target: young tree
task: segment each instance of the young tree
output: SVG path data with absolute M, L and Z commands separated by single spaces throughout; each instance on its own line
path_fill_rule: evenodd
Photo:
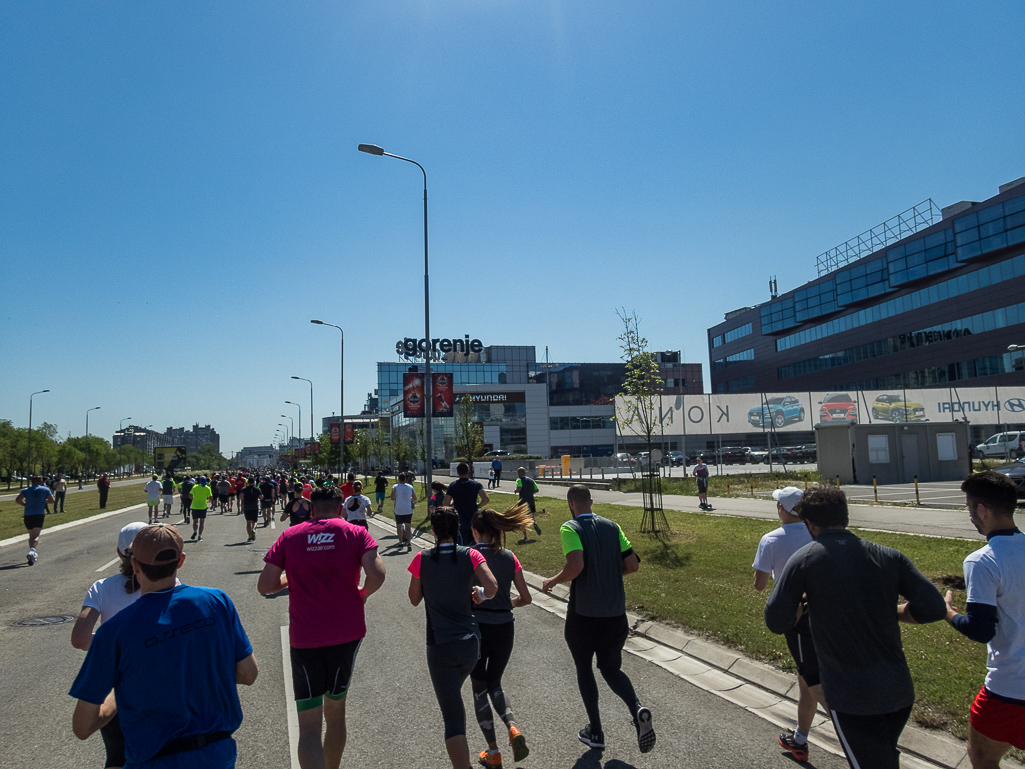
M 371 440 L 369 431 L 366 429 L 359 429 L 354 432 L 353 452 L 360 461 L 361 470 L 365 471 L 371 452 Z
M 455 413 L 455 429 L 456 453 L 466 459 L 467 463 L 471 465 L 477 457 L 483 456 L 484 448 L 483 430 L 477 420 L 477 411 L 470 393 L 465 393 Z
M 377 461 L 379 467 L 383 467 L 387 456 L 389 447 L 385 439 L 383 421 L 378 423 L 377 427 L 372 429 L 370 446 L 371 454 Z

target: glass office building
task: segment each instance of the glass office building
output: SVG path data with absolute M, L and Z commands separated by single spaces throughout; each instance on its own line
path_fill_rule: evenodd
M 1002 186 L 998 195 L 981 202 L 961 202 L 943 210 L 941 220 L 864 255 L 761 305 L 729 313 L 726 320 L 708 330 L 712 389 L 714 393 L 938 387 L 962 382 L 966 386 L 1021 384 L 1023 353 L 1007 351 L 1010 344 L 1025 344 L 1025 228 L 1025 178 Z

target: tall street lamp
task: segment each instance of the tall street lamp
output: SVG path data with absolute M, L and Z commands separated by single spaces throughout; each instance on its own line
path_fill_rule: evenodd
M 30 410 L 28 430 L 28 442 L 27 451 L 28 455 L 27 460 L 27 466 L 30 483 L 31 481 L 32 474 L 31 459 L 31 449 L 32 427 L 33 399 L 35 394 L 41 394 L 50 392 L 49 388 L 44 390 L 35 392 L 30 395 Z
M 133 418 L 131 416 L 120 420 L 119 431 L 120 436 L 119 441 L 119 477 L 123 471 L 123 455 L 124 433 L 124 422 L 129 421 Z M 134 439 L 134 432 L 133 437 Z
M 89 439 L 89 413 L 93 410 L 97 410 L 102 407 L 94 407 L 86 410 L 86 440 L 87 454 L 86 473 L 88 473 L 91 463 L 91 449 Z
M 425 359 L 425 394 L 426 398 L 425 425 L 425 437 L 427 445 L 426 478 L 427 490 L 431 487 L 433 464 L 433 414 L 431 360 L 432 346 L 430 328 L 429 291 L 428 229 L 427 184 L 426 170 L 419 163 L 411 159 L 386 152 L 379 146 L 370 144 L 358 144 L 358 151 L 373 155 L 390 157 L 414 164 L 420 169 L 423 175 L 424 190 L 423 195 L 424 243 L 425 348 L 423 351 Z
M 310 321 L 313 324 L 328 326 L 338 329 L 341 335 L 340 360 L 340 426 L 341 430 L 340 447 L 340 475 L 344 473 L 344 444 L 345 429 L 344 406 L 344 330 L 339 326 L 314 319 Z
M 289 401 L 285 401 L 286 404 L 292 405 L 296 405 L 298 409 L 299 432 L 298 436 L 300 443 L 302 442 L 301 429 L 302 420 L 301 419 L 301 405 L 297 403 Z
M 279 415 L 283 418 L 288 418 L 290 421 L 290 431 L 288 436 L 288 440 L 291 448 L 291 442 L 294 435 L 294 418 L 288 415 L 283 414 Z
M 290 377 L 295 380 L 299 380 L 308 382 L 310 386 L 311 401 L 310 406 L 310 416 L 311 422 L 310 439 L 313 440 L 317 434 L 314 428 L 314 419 L 313 396 L 313 384 L 311 380 L 296 376 Z

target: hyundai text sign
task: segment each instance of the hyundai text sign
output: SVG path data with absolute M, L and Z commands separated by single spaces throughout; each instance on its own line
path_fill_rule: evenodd
M 424 357 L 429 351 L 433 357 L 450 352 L 459 352 L 465 354 L 471 354 L 480 353 L 483 349 L 483 345 L 480 339 L 470 339 L 469 335 L 464 335 L 463 339 L 431 339 L 429 344 L 426 338 L 417 339 L 408 337 L 396 343 L 396 353 L 401 356 L 409 358 Z

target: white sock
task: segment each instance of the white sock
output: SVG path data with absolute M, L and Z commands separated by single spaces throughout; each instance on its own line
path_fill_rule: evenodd
M 808 732 L 803 732 L 800 728 L 796 728 L 794 732 L 794 739 L 796 743 L 802 744 L 806 744 L 808 737 Z

